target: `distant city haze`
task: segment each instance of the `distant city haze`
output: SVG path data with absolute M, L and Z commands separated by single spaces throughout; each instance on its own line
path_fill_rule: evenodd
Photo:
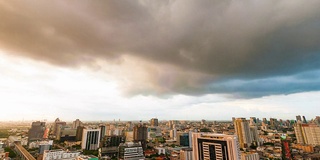
M 87 1 L 83 2 L 65 1 L 12 1 L 0 1 L 0 108 L 0 121 L 43 120 L 53 121 L 58 117 L 68 122 L 78 118 L 84 121 L 141 120 L 148 120 L 154 117 L 164 120 L 174 119 L 179 120 L 229 120 L 233 117 L 259 117 L 291 119 L 297 115 L 305 115 L 308 120 L 319 115 L 320 95 L 320 15 L 320 1 L 311 1 L 307 3 L 301 0 L 241 1 L 198 0 L 152 1 L 145 0 L 137 1 L 126 0 L 120 1 Z

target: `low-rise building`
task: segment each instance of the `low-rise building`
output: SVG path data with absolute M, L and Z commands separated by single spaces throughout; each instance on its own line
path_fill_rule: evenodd
M 260 158 L 258 153 L 252 152 L 242 152 L 241 155 L 241 160 L 259 160 Z
M 141 143 L 128 142 L 119 145 L 119 150 L 118 159 L 121 160 L 144 160 L 145 158 L 143 153 L 143 149 L 141 145 Z
M 80 157 L 80 152 L 73 152 L 65 151 L 61 149 L 57 150 L 45 150 L 43 154 L 43 160 L 75 160 L 79 155 Z

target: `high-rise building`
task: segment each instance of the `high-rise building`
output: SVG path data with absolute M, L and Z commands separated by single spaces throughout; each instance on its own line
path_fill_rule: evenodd
M 72 127 L 73 129 L 77 129 L 79 127 L 77 126 L 82 126 L 82 122 L 78 119 L 74 120 L 76 121 L 73 121 Z
M 253 125 L 253 127 L 251 124 L 250 128 L 250 132 L 252 139 L 253 143 L 255 143 L 255 146 L 260 146 L 260 142 L 258 130 L 257 126 Z
M 115 136 L 123 135 L 123 130 L 119 128 L 117 128 L 113 130 L 113 134 L 111 135 L 117 135 Z
M 180 150 L 180 160 L 192 160 L 193 156 L 192 158 L 192 151 L 193 153 L 192 148 L 184 148 Z
M 159 127 L 148 127 L 147 132 L 148 130 L 148 139 L 152 140 L 150 139 L 156 139 L 157 137 L 161 137 L 162 135 L 161 128 Z
M 240 160 L 240 154 L 237 136 L 233 135 L 216 134 L 210 133 L 193 133 L 192 135 L 193 143 L 192 141 L 193 147 L 193 160 L 213 160 L 217 159 L 222 160 Z
M 133 141 L 133 131 L 127 131 L 126 133 L 125 131 L 126 142 L 130 142 Z
M 277 129 L 278 127 L 278 122 L 276 118 L 270 118 L 270 125 L 271 129 Z
M 264 117 L 262 121 L 266 124 L 268 124 L 268 122 L 266 118 L 265 119 Z
M 301 116 L 299 115 L 297 115 L 296 118 L 297 122 L 300 121 L 302 122 Z
M 131 121 L 128 121 L 126 124 L 126 130 L 128 131 L 132 131 L 133 130 L 133 126 Z
M 319 126 L 320 124 L 320 116 L 316 116 L 315 120 L 314 118 L 314 123 L 318 124 Z
M 193 147 L 192 140 L 192 134 L 195 132 L 190 131 L 188 132 L 189 138 L 189 148 L 192 148 Z
M 76 141 L 81 141 L 82 139 L 83 131 L 84 127 L 83 126 L 79 126 L 77 127 L 76 136 Z
M 258 117 L 256 120 L 256 123 L 260 123 L 260 119 Z
M 118 147 L 121 143 L 125 143 L 126 139 L 126 137 L 124 136 L 105 136 L 103 140 L 102 141 L 103 145 L 102 143 L 102 147 Z
M 238 137 L 240 146 L 242 148 L 246 148 L 250 146 L 252 142 L 252 139 L 250 131 L 250 127 L 248 121 L 244 118 L 237 118 L 234 123 L 236 133 Z
M 305 134 L 303 132 L 302 124 L 299 120 L 294 126 L 295 136 L 296 134 L 297 143 L 302 144 L 306 144 L 304 136 Z
M 59 134 L 58 134 L 59 136 L 55 138 L 61 142 L 68 141 L 76 141 L 76 137 L 77 129 L 73 129 L 68 127 L 63 127 L 59 128 L 61 129 Z
M 100 140 L 102 140 L 106 134 L 106 126 L 105 125 L 101 125 L 99 126 L 100 130 Z
M 154 126 L 158 126 L 158 119 L 157 118 L 153 118 L 150 120 L 151 126 L 156 127 Z
M 257 121 L 257 118 L 255 117 L 250 117 L 250 123 L 251 121 L 254 122 L 256 125 Z
M 250 117 L 250 126 L 256 125 L 257 123 L 257 121 L 255 117 Z
M 234 117 L 232 117 L 232 121 L 233 125 L 236 118 Z
M 171 129 L 175 127 L 173 126 L 177 124 L 177 121 L 175 120 L 171 120 L 168 122 L 168 127 Z
M 28 141 L 29 143 L 33 141 L 41 141 L 43 139 L 46 127 L 45 129 L 45 122 L 35 121 L 37 122 L 32 122 L 31 128 L 29 129 L 28 136 Z
M 134 127 L 133 130 L 133 138 L 134 142 L 141 142 L 143 149 L 146 149 L 146 143 L 148 136 L 147 127 L 141 123 L 140 123 Z
M 206 120 L 204 119 L 201 120 L 201 125 L 205 125 L 206 124 Z
M 103 140 L 101 140 L 101 145 L 100 143 L 101 149 L 101 155 L 106 156 L 113 157 L 117 157 L 118 155 L 118 148 L 121 143 L 125 143 L 125 136 L 104 136 Z
M 66 126 L 66 122 L 64 122 L 59 120 L 61 119 L 57 118 L 54 123 L 53 129 L 53 133 L 56 137 L 60 137 L 59 136 L 61 130 L 61 127 Z
M 316 145 L 320 145 L 320 127 L 316 124 L 304 124 L 298 121 L 298 123 L 296 123 L 294 128 L 297 140 L 297 143 L 302 144 Z
M 100 138 L 100 129 L 83 129 L 82 144 L 82 149 L 89 150 L 97 150 L 99 148 Z
M 173 140 L 177 140 L 177 129 L 176 128 L 172 128 L 174 129 L 170 130 L 170 138 Z
M 189 133 L 179 133 L 177 137 L 179 139 L 177 141 L 180 146 L 189 146 Z
M 306 116 L 302 116 L 303 120 L 303 123 L 307 123 L 307 121 L 305 117 Z

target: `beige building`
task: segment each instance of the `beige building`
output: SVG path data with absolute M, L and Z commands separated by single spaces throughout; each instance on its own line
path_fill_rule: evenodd
M 297 143 L 302 144 L 316 145 L 320 145 L 320 127 L 316 124 L 306 124 L 300 123 L 298 122 L 295 126 L 294 128 L 297 140 Z
M 234 121 L 234 125 L 236 133 L 238 137 L 239 143 L 241 148 L 246 148 L 250 146 L 252 142 L 252 135 L 251 135 L 249 122 L 244 118 L 236 118 Z
M 241 160 L 260 160 L 259 154 L 257 153 L 252 153 L 248 152 L 244 153 L 245 152 L 241 153 Z
M 313 153 L 314 151 L 314 147 L 311 145 L 297 144 L 292 144 L 292 148 L 294 148 L 304 151 L 302 152 Z
M 180 160 L 192 160 L 193 156 L 192 155 L 193 150 L 192 152 L 192 148 L 184 148 L 180 150 Z
M 193 160 L 197 160 L 218 159 L 239 160 L 240 160 L 240 155 L 238 141 L 237 136 L 233 135 L 216 134 L 212 133 L 194 133 L 193 132 L 192 137 Z

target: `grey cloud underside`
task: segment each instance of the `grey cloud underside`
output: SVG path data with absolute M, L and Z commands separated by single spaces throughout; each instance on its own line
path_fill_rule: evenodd
M 171 93 L 200 94 L 213 93 L 230 93 L 239 91 L 242 95 L 250 95 L 255 91 L 261 96 L 265 95 L 314 90 L 319 88 L 318 83 L 303 82 L 296 84 L 301 89 L 293 89 L 286 83 L 274 83 L 274 77 L 284 77 L 294 75 L 319 68 L 320 52 L 320 1 L 292 1 L 288 0 L 260 1 L 215 1 L 211 0 L 195 1 L 178 0 L 174 1 L 130 1 L 119 0 L 115 1 L 86 1 L 73 3 L 73 1 L 23 1 L 0 1 L 0 47 L 7 51 L 59 65 L 69 66 L 88 65 L 94 64 L 96 59 L 104 59 L 108 61 L 112 61 L 126 54 L 138 57 L 156 64 L 167 64 L 172 65 L 184 71 L 199 73 L 205 76 L 194 78 L 182 75 L 173 77 L 172 84 L 160 83 L 161 79 L 155 82 L 159 86 L 167 87 L 166 92 Z M 220 82 L 227 82 L 239 79 L 237 90 Z M 265 79 L 268 88 L 260 87 L 259 79 Z
M 238 98 L 255 98 L 268 95 L 279 94 L 286 94 L 284 95 L 302 92 L 316 91 L 320 91 L 320 70 L 316 70 L 312 71 L 304 72 L 294 75 L 286 76 L 274 77 L 259 79 L 244 80 L 240 79 L 233 79 L 221 80 L 211 84 L 207 88 L 208 93 L 213 91 L 217 93 L 229 93 Z

